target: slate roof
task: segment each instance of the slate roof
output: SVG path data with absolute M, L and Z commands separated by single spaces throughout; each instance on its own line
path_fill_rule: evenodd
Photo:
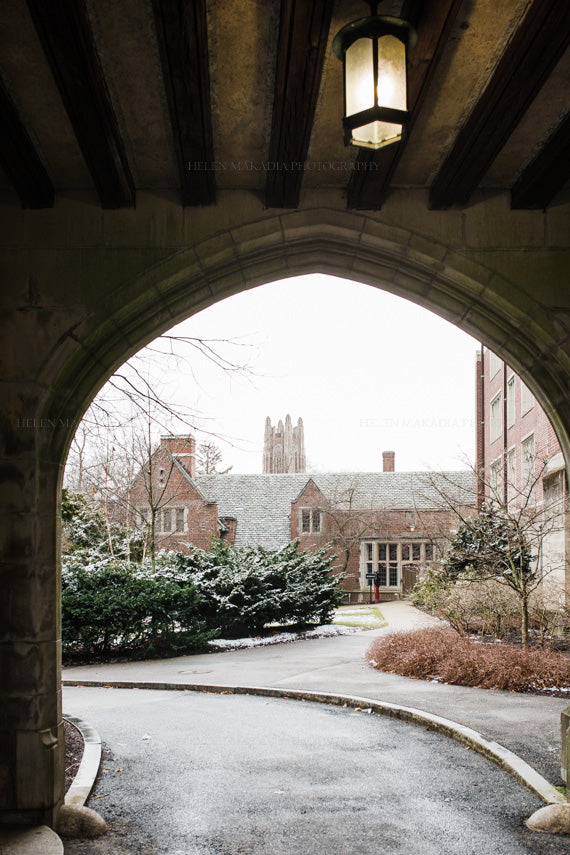
M 429 473 L 424 472 L 294 474 L 236 475 L 198 475 L 195 482 L 206 499 L 218 503 L 218 517 L 236 517 L 236 545 L 259 544 L 269 548 L 278 548 L 290 541 L 290 520 L 291 502 L 295 500 L 311 479 L 327 499 L 340 507 L 347 507 L 347 498 L 350 491 L 353 509 L 419 510 L 438 509 L 444 507 L 439 490 L 452 495 L 456 504 L 475 505 L 475 478 L 471 471 Z

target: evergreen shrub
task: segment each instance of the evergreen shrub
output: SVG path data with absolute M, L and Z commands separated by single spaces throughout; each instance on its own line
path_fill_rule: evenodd
M 111 559 L 89 563 L 82 552 L 75 552 L 72 559 L 65 560 L 62 576 L 62 642 L 65 655 L 125 655 L 134 658 L 182 653 L 202 647 L 216 634 L 208 630 L 201 615 L 201 598 L 195 586 L 187 578 L 177 579 L 171 572 L 165 576 L 159 571 L 153 572 L 150 566 L 133 565 L 121 560 Z
M 189 554 L 162 551 L 153 562 L 136 563 L 123 558 L 124 552 L 116 544 L 111 552 L 105 531 L 91 517 L 83 522 L 74 517 L 69 549 L 63 556 L 62 589 L 62 635 L 64 655 L 68 658 L 123 656 L 131 658 L 177 654 L 204 647 L 209 639 L 221 634 L 234 636 L 258 634 L 268 625 L 308 625 L 328 622 L 341 600 L 340 580 L 331 569 L 331 558 L 323 548 L 313 553 L 300 551 L 296 541 L 277 551 L 259 547 L 237 547 L 216 541 L 210 551 L 194 550 Z

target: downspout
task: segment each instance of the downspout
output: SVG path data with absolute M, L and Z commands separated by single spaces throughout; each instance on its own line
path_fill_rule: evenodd
M 480 360 L 478 375 L 479 394 L 476 407 L 477 411 L 477 432 L 476 439 L 477 445 L 476 454 L 480 450 L 480 457 L 477 468 L 477 508 L 480 509 L 485 499 L 484 490 L 485 466 L 485 371 L 484 367 L 485 351 L 485 347 L 481 343 Z

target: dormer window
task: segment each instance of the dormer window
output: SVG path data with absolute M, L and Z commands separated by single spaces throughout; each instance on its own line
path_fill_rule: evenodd
M 321 521 L 322 523 L 321 512 L 319 509 L 312 509 L 306 508 L 300 510 L 300 530 L 301 534 L 320 533 L 321 531 Z

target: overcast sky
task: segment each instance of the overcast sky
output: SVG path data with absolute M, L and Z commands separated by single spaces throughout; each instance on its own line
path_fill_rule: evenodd
M 268 415 L 274 424 L 289 413 L 295 425 L 299 416 L 303 417 L 308 470 L 317 471 L 380 471 L 382 450 L 395 450 L 397 471 L 465 468 L 465 458 L 474 459 L 474 367 L 477 342 L 450 324 L 410 302 L 374 288 L 323 275 L 311 275 L 272 283 L 227 299 L 175 327 L 177 333 L 212 339 L 237 339 L 235 346 L 216 345 L 226 356 L 249 365 L 251 375 L 228 375 L 201 358 L 192 358 L 192 373 L 164 359 L 163 391 L 204 415 L 196 424 L 216 434 L 225 467 L 232 464 L 234 473 L 261 473 L 264 424 Z

